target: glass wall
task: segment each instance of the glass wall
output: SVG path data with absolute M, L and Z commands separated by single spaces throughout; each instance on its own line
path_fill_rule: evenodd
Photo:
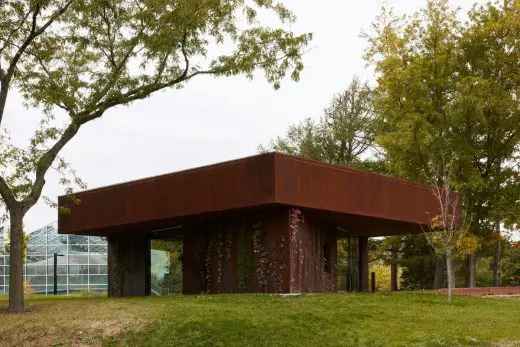
M 338 239 L 337 246 L 337 262 L 336 266 L 337 282 L 337 289 L 342 291 L 353 292 L 359 291 L 360 286 L 359 283 L 359 243 L 357 237 L 350 237 L 346 238 Z
M 24 269 L 25 288 L 27 293 L 52 294 L 54 289 L 54 253 L 58 253 L 57 262 L 57 288 L 59 293 L 67 293 L 82 291 L 107 291 L 107 244 L 104 239 L 96 236 L 64 235 L 57 235 L 57 223 L 53 223 L 29 234 L 29 240 L 27 246 L 27 254 Z M 0 294 L 7 294 L 9 289 L 9 259 L 7 246 L 3 246 L 0 239 Z
M 182 292 L 182 241 L 176 240 L 151 240 L 150 245 L 150 263 L 151 267 L 150 286 L 151 295 L 168 295 L 177 294 Z

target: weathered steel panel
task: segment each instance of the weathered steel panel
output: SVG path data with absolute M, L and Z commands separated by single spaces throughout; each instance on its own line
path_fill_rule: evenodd
M 265 205 L 274 203 L 274 157 L 270 155 L 258 156 L 151 178 L 83 192 L 76 194 L 82 203 L 78 206 L 71 205 L 64 196 L 59 198 L 59 204 L 71 207 L 71 215 L 59 215 L 58 225 L 60 233 L 98 233 L 97 231 L 128 224 L 147 223 L 151 225 L 157 221 L 211 212 L 223 211 L 246 207 Z
M 183 294 L 216 293 L 260 292 L 289 292 L 289 249 L 287 207 L 277 207 L 248 212 L 237 213 L 232 216 L 221 218 L 201 219 L 197 225 L 184 231 L 183 256 Z
M 60 215 L 58 223 L 60 233 L 108 234 L 119 230 L 150 229 L 190 217 L 195 219 L 208 214 L 278 204 L 334 213 L 339 225 L 355 228 L 357 233 L 363 232 L 368 235 L 406 233 L 412 228 L 416 233 L 418 225 L 430 223 L 428 213 L 435 214 L 438 210 L 431 187 L 406 181 L 291 156 L 272 153 L 233 161 L 83 192 L 76 195 L 81 201 L 80 206 L 71 206 L 72 214 Z M 60 204 L 67 205 L 65 197 L 59 197 Z
M 276 180 L 275 185 L 275 194 L 277 203 L 292 205 L 314 209 L 392 220 L 414 223 L 429 224 L 429 219 L 427 212 L 438 211 L 437 203 L 433 197 L 431 187 L 372 173 L 364 172 L 304 159 L 276 154 L 275 167 Z
M 325 225 L 322 225 L 320 221 L 307 214 L 297 209 L 290 209 L 290 215 L 289 222 L 290 238 L 290 292 L 296 293 L 307 292 L 328 292 L 336 290 L 336 269 L 337 247 L 337 234 L 336 229 Z
M 108 237 L 108 295 L 112 297 L 133 296 L 144 296 L 149 294 L 149 271 L 150 253 L 149 242 L 145 235 L 134 235 L 114 236 Z

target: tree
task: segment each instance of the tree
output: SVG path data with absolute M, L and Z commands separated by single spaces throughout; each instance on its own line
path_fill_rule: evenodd
M 372 98 L 373 92 L 367 83 L 360 82 L 355 76 L 345 91 L 334 96 L 330 104 L 324 109 L 324 113 L 318 121 L 308 118 L 298 124 L 290 126 L 285 136 L 276 138 L 266 147 L 260 146 L 260 151 L 266 151 L 273 150 L 292 155 L 298 155 L 313 159 L 326 161 L 330 163 L 348 166 L 361 167 L 376 170 L 382 170 L 374 158 L 379 152 L 375 142 L 377 127 L 373 112 Z
M 442 165 L 445 169 L 442 179 L 442 185 L 437 182 L 437 176 L 431 182 L 433 195 L 438 206 L 438 214 L 432 214 L 428 211 L 425 212 L 430 216 L 429 230 L 424 230 L 427 239 L 431 247 L 435 249 L 436 253 L 445 257 L 448 283 L 448 302 L 452 304 L 452 289 L 454 285 L 455 274 L 453 268 L 453 257 L 456 250 L 463 247 L 468 227 L 468 222 L 465 217 L 467 216 L 462 210 L 462 203 L 459 195 L 453 191 L 450 185 L 449 168 L 450 164 L 446 162 Z M 436 168 L 433 172 L 439 172 Z
M 365 57 L 375 68 L 378 77 L 375 98 L 376 116 L 381 119 L 382 131 L 376 141 L 385 151 L 391 174 L 425 182 L 432 179 L 442 186 L 442 152 L 453 158 L 453 187 L 462 193 L 464 208 L 473 213 L 471 232 L 485 241 L 490 238 L 497 225 L 506 221 L 515 225 L 518 215 L 518 147 L 520 143 L 520 110 L 518 106 L 519 77 L 517 73 L 520 50 L 516 49 L 519 41 L 518 18 L 520 1 L 502 1 L 474 8 L 469 14 L 469 22 L 463 25 L 457 20 L 457 11 L 450 7 L 447 0 L 429 0 L 425 8 L 410 18 L 398 18 L 385 8 L 373 25 L 371 33 L 364 35 L 370 44 Z M 475 255 L 469 255 L 468 286 L 475 286 Z M 430 163 L 434 163 L 439 172 L 432 172 Z
M 513 227 L 518 221 L 518 208 L 517 197 L 520 192 L 518 182 L 519 177 L 517 153 L 520 141 L 520 115 L 519 102 L 520 78 L 517 73 L 520 54 L 518 47 L 520 36 L 520 0 L 495 2 L 474 8 L 469 14 L 471 24 L 462 31 L 460 41 L 459 80 L 453 102 L 454 128 L 453 141 L 460 154 L 458 169 L 458 187 L 464 192 L 467 203 L 475 214 L 474 233 L 486 239 L 494 238 L 496 250 L 494 260 L 494 269 L 495 285 L 499 285 L 500 253 L 500 225 L 504 223 Z
M 22 259 L 22 225 L 25 214 L 40 200 L 46 175 L 51 167 L 61 173 L 61 183 L 68 186 L 73 183 L 83 185 L 59 154 L 84 125 L 103 116 L 110 109 L 144 99 L 158 91 L 174 87 L 181 87 L 194 77 L 202 75 L 224 76 L 243 75 L 252 78 L 257 70 L 263 71 L 268 82 L 277 88 L 288 73 L 293 80 L 298 80 L 302 69 L 302 51 L 312 38 L 310 34 L 297 35 L 283 28 L 295 20 L 294 15 L 280 3 L 268 0 L 233 1 L 150 0 L 14 0 L 0 2 L 0 126 L 2 130 L 0 141 L 0 194 L 9 216 L 11 231 L 9 311 L 23 312 Z M 26 148 L 18 148 L 10 142 L 4 119 L 5 115 L 6 104 L 13 90 L 20 93 L 28 106 L 41 111 L 41 124 Z M 281 22 L 279 29 L 262 26 L 259 13 L 272 12 Z

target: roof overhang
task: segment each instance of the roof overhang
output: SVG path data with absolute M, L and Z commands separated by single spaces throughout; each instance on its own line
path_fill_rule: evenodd
M 81 203 L 73 206 L 65 196 L 59 197 L 59 204 L 70 208 L 70 214 L 59 214 L 58 232 L 72 234 L 108 235 L 112 232 L 137 231 L 143 228 L 165 228 L 187 220 L 220 213 L 230 213 L 238 210 L 280 205 L 302 208 L 332 219 L 337 219 L 339 223 L 356 225 L 356 230 L 366 229 L 366 234 L 378 235 L 420 232 L 420 226 L 429 224 L 431 214 L 438 214 L 438 205 L 429 186 L 377 174 L 350 169 L 344 167 L 277 153 L 269 153 L 231 161 L 81 192 L 74 195 Z

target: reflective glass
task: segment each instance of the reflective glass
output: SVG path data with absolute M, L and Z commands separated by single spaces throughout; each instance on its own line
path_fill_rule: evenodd
M 90 245 L 89 247 L 89 251 L 92 253 L 106 253 L 107 251 L 107 245 Z
M 75 253 L 87 253 L 88 251 L 88 245 L 69 245 L 69 246 L 68 250 L 70 254 Z
M 89 264 L 99 264 L 99 265 L 103 264 L 107 264 L 107 255 L 105 254 L 91 254 L 89 257 Z
M 69 235 L 69 245 L 88 244 L 88 236 L 80 235 Z
M 56 222 L 29 233 L 26 262 L 24 268 L 25 281 L 31 293 L 53 294 L 54 272 L 54 253 L 64 254 L 57 257 L 57 270 L 58 290 L 60 294 L 83 290 L 107 290 L 107 243 L 105 238 L 94 236 L 70 235 L 58 235 Z M 4 230 L 0 226 L 0 294 L 8 293 L 9 273 L 9 257 L 2 243 Z

